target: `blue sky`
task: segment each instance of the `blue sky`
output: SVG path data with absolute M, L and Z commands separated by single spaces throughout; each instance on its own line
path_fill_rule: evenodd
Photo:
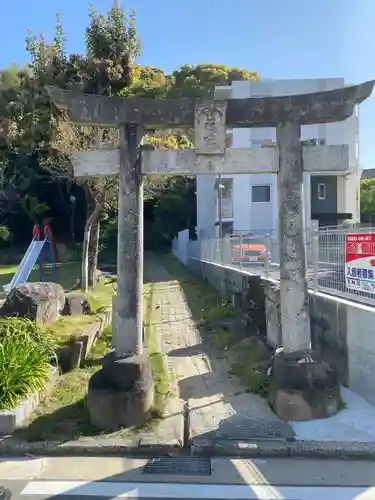
M 369 0 L 187 0 L 122 0 L 123 8 L 137 10 L 138 30 L 142 40 L 142 54 L 139 60 L 141 64 L 156 66 L 168 71 L 187 63 L 214 62 L 258 71 L 263 78 L 322 77 L 344 77 L 348 83 L 356 83 L 375 78 L 375 0 Z M 52 34 L 56 12 L 60 12 L 66 32 L 68 51 L 82 51 L 84 47 L 84 34 L 87 23 L 87 7 L 89 3 L 84 0 L 14 0 L 2 2 L 0 22 L 0 68 L 15 62 L 21 64 L 27 61 L 24 39 L 28 28 L 35 33 L 44 32 L 48 38 Z M 375 95 L 361 106 L 361 163 L 364 168 L 375 167 Z M 112 0 L 91 0 L 97 10 L 106 12 Z

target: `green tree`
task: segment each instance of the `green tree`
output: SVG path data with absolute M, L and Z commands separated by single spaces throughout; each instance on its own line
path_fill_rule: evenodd
M 45 103 L 46 94 L 43 87 L 47 84 L 69 89 L 78 88 L 83 92 L 104 95 L 114 95 L 125 86 L 129 86 L 131 82 L 131 70 L 134 59 L 138 55 L 140 45 L 135 26 L 135 14 L 127 15 L 116 0 L 107 15 L 98 14 L 94 9 L 90 8 L 89 13 L 90 20 L 85 39 L 87 51 L 85 55 L 73 54 L 67 56 L 65 50 L 65 38 L 62 25 L 58 17 L 53 42 L 49 45 L 43 37 L 36 37 L 29 34 L 27 40 L 27 48 L 31 56 L 33 75 L 29 82 L 36 95 L 32 96 L 31 101 L 34 108 L 33 114 L 39 126 L 43 131 L 41 139 L 66 158 L 72 151 L 89 149 L 100 144 L 116 141 L 116 133 L 92 127 L 78 127 L 63 120 L 49 102 Z M 81 287 L 86 291 L 89 285 L 95 285 L 95 274 L 98 251 L 98 237 L 100 221 L 106 206 L 106 198 L 115 188 L 115 182 L 111 179 L 102 178 L 98 180 L 86 181 L 82 183 L 86 196 L 87 217 L 83 243 Z M 72 176 L 70 161 L 60 161 L 57 175 Z M 33 139 L 39 138 L 36 131 L 29 128 Z M 95 243 L 90 244 L 91 233 Z M 26 131 L 23 123 L 22 130 Z
M 258 72 L 216 64 L 200 64 L 195 66 L 189 65 L 184 65 L 170 75 L 165 75 L 160 69 L 147 67 L 135 67 L 134 72 L 134 77 L 132 85 L 123 91 L 124 95 L 132 96 L 162 98 L 185 97 L 202 97 L 206 90 L 217 85 L 230 85 L 233 81 L 244 80 L 259 80 Z M 153 231 L 158 234 L 163 234 L 169 238 L 173 237 L 177 232 L 187 227 L 190 229 L 196 222 L 196 206 L 195 199 L 196 183 L 194 178 L 190 177 L 156 176 L 147 176 L 145 183 L 145 201 L 152 206 L 151 212 L 154 220 Z M 193 130 L 175 130 L 166 132 L 159 132 L 161 138 L 147 140 L 157 146 L 168 149 L 187 148 L 193 147 L 192 141 L 193 135 Z
M 366 218 L 366 219 L 375 220 L 375 179 L 369 179 L 367 180 L 362 180 L 360 183 L 360 208 L 362 216 Z
M 148 67 L 135 66 L 133 70 L 133 79 L 131 85 L 123 89 L 120 93 L 125 96 L 150 97 L 158 98 L 189 97 L 201 97 L 207 88 L 211 88 L 217 85 L 230 85 L 233 81 L 244 80 L 258 80 L 259 76 L 257 72 L 215 64 L 202 63 L 195 66 L 191 65 L 184 65 L 170 75 L 165 75 L 161 69 Z
M 89 25 L 85 31 L 86 50 L 85 54 L 67 54 L 63 26 L 58 15 L 53 41 L 49 44 L 43 36 L 36 37 L 29 33 L 27 37 L 27 48 L 32 62 L 28 67 L 18 70 L 13 66 L 0 74 L 0 120 L 6 130 L 5 150 L 19 152 L 42 152 L 41 166 L 57 184 L 67 182 L 70 186 L 77 182 L 73 177 L 70 156 L 72 151 L 86 150 L 102 144 L 118 144 L 118 131 L 76 126 L 66 121 L 63 115 L 53 108 L 45 91 L 45 85 L 53 85 L 66 89 L 72 89 L 103 95 L 115 95 L 159 98 L 182 97 L 200 97 L 207 88 L 216 85 L 228 85 L 237 80 L 259 79 L 257 72 L 215 64 L 183 65 L 168 76 L 159 68 L 143 67 L 136 64 L 136 58 L 140 51 L 140 42 L 136 29 L 136 19 L 134 13 L 128 15 L 115 0 L 107 15 L 103 15 L 90 8 L 89 13 Z M 170 176 L 148 176 L 145 180 L 145 200 L 159 231 L 170 235 L 181 229 L 194 218 L 195 179 L 190 177 L 182 178 Z M 82 285 L 84 289 L 95 282 L 93 275 L 98 250 L 96 242 L 101 220 L 116 211 L 116 181 L 112 178 L 80 182 L 86 196 L 87 213 L 82 264 Z M 157 147 L 171 149 L 192 147 L 192 131 L 169 130 L 145 136 L 145 142 Z M 22 175 L 23 179 L 36 175 L 32 169 L 24 169 Z M 8 168 L 9 162 L 0 159 L 0 164 Z M 19 174 L 21 167 L 17 166 L 14 176 Z

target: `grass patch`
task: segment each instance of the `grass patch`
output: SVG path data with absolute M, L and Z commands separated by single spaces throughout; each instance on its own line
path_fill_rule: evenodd
M 150 421 L 146 425 L 147 428 L 152 428 L 163 416 L 168 398 L 170 395 L 170 377 L 166 369 L 165 362 L 163 356 L 160 352 L 156 334 L 156 324 L 160 323 L 161 319 L 161 315 L 160 308 L 156 307 L 153 300 L 155 292 L 155 285 L 152 283 L 144 284 L 143 296 L 144 306 L 144 322 L 145 342 L 147 346 L 150 358 L 151 365 L 153 373 L 155 388 L 155 398 Z
M 63 345 L 69 343 L 82 334 L 87 326 L 88 325 L 94 323 L 98 319 L 95 313 L 90 315 L 68 316 L 61 317 L 54 323 L 45 327 L 45 330 L 50 333 L 59 345 Z
M 56 281 L 62 285 L 65 290 L 71 289 L 76 283 L 80 275 L 80 263 L 73 262 L 71 263 L 58 263 L 56 266 L 56 276 L 54 276 L 52 268 L 49 266 L 44 269 L 43 274 L 43 281 L 47 281 L 52 282 Z M 9 284 L 11 281 L 18 268 L 18 265 L 2 265 L 0 268 L 0 291 L 3 291 L 3 285 Z M 35 265 L 28 279 L 28 282 L 36 282 L 40 281 L 39 265 Z
M 89 379 L 99 369 L 101 360 L 106 352 L 110 349 L 112 332 L 112 327 L 108 326 L 96 342 L 83 367 L 60 376 L 53 390 L 38 407 L 36 411 L 26 426 L 15 433 L 16 437 L 30 441 L 55 440 L 65 440 L 76 439 L 81 436 L 93 436 L 101 433 L 90 423 L 85 401 Z
M 264 366 L 262 366 L 265 360 L 256 345 L 248 346 L 241 345 L 240 347 L 234 347 L 231 357 L 232 361 L 231 366 L 231 372 L 241 379 L 245 387 L 248 391 L 266 398 L 268 396 L 270 387 L 270 379 L 265 372 Z
M 112 306 L 112 296 L 116 293 L 117 289 L 116 284 L 116 279 L 104 277 L 100 279 L 95 289 L 92 289 L 87 293 L 90 304 L 92 312 L 95 313 L 102 311 L 104 309 Z
M 75 338 L 80 336 L 88 325 L 98 321 L 98 314 L 111 306 L 112 301 L 112 297 L 116 290 L 112 279 L 106 278 L 102 278 L 97 285 L 95 289 L 90 290 L 87 295 L 91 307 L 92 313 L 88 315 L 70 316 L 65 316 L 61 317 L 54 323 L 46 327 L 46 329 L 55 339 L 61 345 L 71 342 Z
M 170 388 L 168 374 L 165 367 L 163 358 L 158 349 L 155 326 L 160 319 L 159 310 L 153 304 L 153 294 L 152 285 L 146 284 L 144 288 L 145 324 L 145 340 L 149 351 L 155 386 L 155 396 L 154 405 L 148 422 L 141 427 L 121 430 L 117 432 L 108 434 L 98 429 L 90 423 L 89 416 L 85 403 L 88 384 L 91 377 L 101 366 L 103 356 L 110 350 L 112 333 L 112 328 L 109 324 L 95 344 L 92 351 L 82 367 L 60 376 L 56 386 L 50 395 L 40 404 L 35 413 L 26 426 L 16 432 L 15 436 L 28 441 L 53 440 L 73 440 L 83 436 L 102 436 L 107 438 L 124 437 L 141 432 L 151 432 L 163 416 L 167 399 L 170 394 Z M 66 320 L 74 318 L 62 318 Z
M 219 349 L 224 350 L 228 349 L 231 346 L 235 343 L 235 336 L 233 331 L 229 329 L 219 328 L 212 331 L 210 332 L 211 334 L 213 344 Z
M 231 372 L 240 378 L 248 391 L 266 397 L 269 391 L 269 378 L 265 372 L 262 363 L 265 359 L 265 355 L 256 342 L 241 342 L 242 338 L 238 338 L 234 330 L 234 322 L 222 321 L 234 317 L 234 311 L 231 304 L 221 298 L 216 290 L 208 283 L 190 271 L 171 255 L 164 255 L 160 257 L 169 273 L 177 280 L 183 290 L 194 320 L 203 333 L 208 336 L 211 342 L 229 362 Z

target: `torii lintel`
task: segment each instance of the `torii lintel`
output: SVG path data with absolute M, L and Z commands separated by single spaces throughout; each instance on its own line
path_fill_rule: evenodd
M 231 99 L 227 101 L 226 118 L 226 126 L 235 128 L 274 127 L 283 122 L 295 122 L 302 125 L 343 121 L 351 116 L 355 105 L 359 104 L 371 95 L 375 82 L 373 80 L 357 85 L 348 86 L 332 90 L 306 94 L 283 96 L 239 99 Z M 108 128 L 117 127 L 122 123 L 133 123 L 141 125 L 144 129 L 187 127 L 193 128 L 195 121 L 195 107 L 198 100 L 190 98 L 164 99 L 109 97 L 63 90 L 56 87 L 46 86 L 51 99 L 58 109 L 65 111 L 69 120 L 82 125 L 95 125 Z

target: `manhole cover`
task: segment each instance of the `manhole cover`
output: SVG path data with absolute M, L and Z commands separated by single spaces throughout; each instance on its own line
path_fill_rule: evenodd
M 143 469 L 142 474 L 157 474 L 166 475 L 170 474 L 181 475 L 211 475 L 211 463 L 209 458 L 199 457 L 162 457 L 158 458 L 149 459 Z

